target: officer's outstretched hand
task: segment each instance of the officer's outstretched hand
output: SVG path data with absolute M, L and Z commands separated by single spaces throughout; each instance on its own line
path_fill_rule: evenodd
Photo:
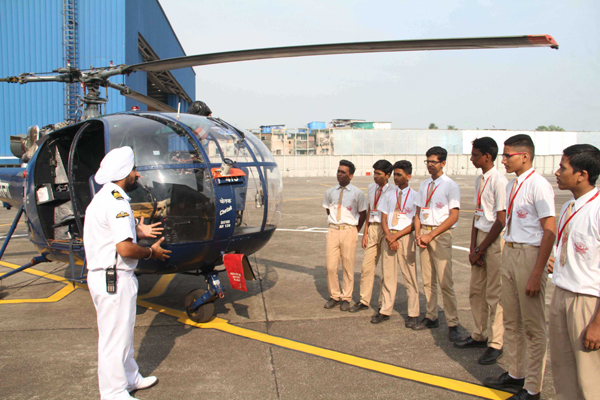
M 156 223 L 148 225 L 144 224 L 144 218 L 145 217 L 141 216 L 139 223 L 136 227 L 136 232 L 138 239 L 147 238 L 155 238 L 163 232 L 163 228 L 159 227 L 161 225 L 161 221 Z
M 161 247 L 161 243 L 164 241 L 164 237 L 162 237 L 151 246 L 152 252 L 153 250 L 152 257 L 154 259 L 158 259 L 163 261 L 171 257 L 167 254 L 169 254 L 172 252 Z

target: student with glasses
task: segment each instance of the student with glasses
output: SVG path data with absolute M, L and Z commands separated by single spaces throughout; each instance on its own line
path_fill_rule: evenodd
M 437 306 L 438 282 L 441 287 L 446 320 L 449 330 L 449 340 L 455 342 L 460 339 L 458 328 L 457 304 L 452 273 L 452 230 L 456 225 L 459 217 L 460 201 L 460 187 L 442 172 L 446 164 L 447 151 L 440 147 L 436 146 L 427 150 L 425 163 L 431 177 L 421 183 L 415 202 L 417 208 L 414 221 L 416 240 L 419 250 L 424 288 L 427 304 L 427 313 L 425 318 L 411 328 L 415 330 L 422 330 L 435 328 L 439 326 Z
M 522 134 L 508 138 L 504 143 L 504 153 L 501 160 L 509 174 L 514 172 L 517 176 L 506 186 L 506 221 L 497 219 L 492 229 L 502 229 L 498 224 L 506 226 L 504 236 L 505 244 L 502 256 L 502 293 L 501 302 L 504 314 L 505 341 L 508 346 L 508 371 L 496 378 L 485 378 L 484 386 L 517 393 L 509 399 L 539 399 L 544 375 L 547 349 L 547 333 L 545 311 L 545 292 L 547 277 L 546 265 L 556 236 L 554 192 L 549 182 L 533 169 L 534 144 L 530 136 Z M 487 238 L 480 246 L 485 248 L 489 244 Z

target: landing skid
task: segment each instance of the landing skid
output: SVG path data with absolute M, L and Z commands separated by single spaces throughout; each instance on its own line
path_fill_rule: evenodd
M 23 205 L 21 206 L 18 211 L 9 230 L 9 231 L 0 250 L 0 260 L 1 260 L 19 221 L 24 211 Z M 50 262 L 44 255 L 34 257 L 29 263 L 24 265 L 1 276 L 0 277 L 0 281 L 19 272 L 23 271 L 31 267 L 44 262 Z

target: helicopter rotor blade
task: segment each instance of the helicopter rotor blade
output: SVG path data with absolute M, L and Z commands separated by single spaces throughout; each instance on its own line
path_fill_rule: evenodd
M 444 50 L 488 49 L 505 48 L 534 47 L 549 47 L 558 49 L 558 43 L 549 35 L 529 35 L 527 36 L 497 37 L 410 40 L 348 43 L 311 45 L 269 48 L 194 55 L 141 63 L 123 67 L 121 74 L 128 74 L 137 70 L 157 72 L 197 66 L 264 59 L 324 55 L 382 52 Z
M 121 85 L 108 81 L 106 86 L 120 91 L 121 95 L 126 97 L 137 101 L 153 108 L 158 111 L 169 112 L 176 112 L 175 109 L 165 104 L 160 101 L 135 91 L 126 86 Z
M 60 74 L 44 76 L 39 76 L 32 74 L 26 73 L 18 76 L 12 76 L 4 78 L 0 78 L 0 82 L 14 83 L 18 83 L 23 84 L 33 82 L 65 82 L 70 83 L 78 80 L 70 74 Z

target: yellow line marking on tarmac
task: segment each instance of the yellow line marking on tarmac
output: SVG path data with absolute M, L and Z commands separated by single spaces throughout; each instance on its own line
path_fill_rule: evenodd
M 1 224 L 0 227 L 6 226 L 10 226 L 13 224 L 11 223 L 9 224 Z M 22 222 L 18 222 L 18 224 L 22 224 L 26 222 L 20 221 Z
M 49 279 L 66 284 L 64 287 L 52 295 L 46 298 L 34 299 L 20 299 L 0 300 L 0 304 L 10 304 L 33 303 L 46 303 L 57 302 L 61 300 L 77 288 L 65 278 L 59 276 L 33 269 L 28 269 L 23 271 L 33 275 Z M 20 266 L 2 261 L 0 261 L 0 265 L 10 268 L 15 269 L 19 268 Z
M 152 289 L 146 294 L 139 296 L 138 295 L 138 299 L 145 299 L 150 298 L 157 297 L 163 294 L 166 290 L 171 281 L 174 279 L 176 274 L 168 274 L 166 275 L 162 275 L 160 279 L 156 283 Z
M 163 275 L 148 293 L 138 297 L 137 304 L 150 310 L 175 317 L 181 323 L 203 329 L 213 329 L 234 335 L 315 356 L 391 376 L 470 395 L 497 400 L 505 400 L 513 394 L 484 387 L 476 384 L 409 369 L 336 351 L 279 337 L 232 325 L 227 320 L 220 318 L 215 318 L 210 322 L 202 324 L 190 320 L 185 312 L 151 303 L 144 299 L 162 295 L 176 274 Z M 24 270 L 24 272 L 61 282 L 69 283 L 66 279 L 55 275 L 32 269 Z M 19 266 L 0 261 L 0 265 L 6 266 L 10 268 L 17 268 Z M 31 302 L 27 300 L 0 301 L 0 304 L 8 302 Z M 76 289 L 68 284 L 69 293 Z M 85 285 L 77 285 L 76 287 L 85 288 Z M 59 292 L 50 297 L 56 296 Z

